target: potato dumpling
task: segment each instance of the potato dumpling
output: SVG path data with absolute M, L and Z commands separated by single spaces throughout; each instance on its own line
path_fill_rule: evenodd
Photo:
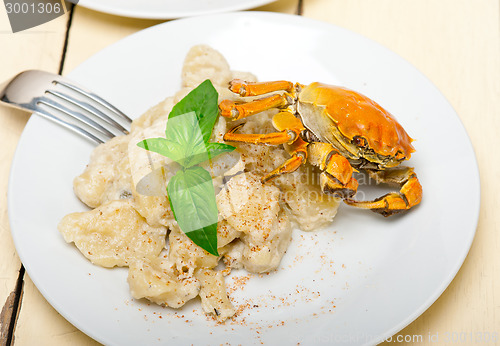
M 128 200 L 119 200 L 106 203 L 91 211 L 74 213 L 64 216 L 58 227 L 66 242 L 74 242 L 76 246 L 81 252 L 86 257 L 93 263 L 105 267 L 126 266 L 132 261 L 138 258 L 156 258 L 165 246 L 166 228 L 162 226 L 158 227 L 152 227 L 146 221 L 134 208 L 132 202 Z
M 96 208 L 102 204 L 109 201 L 131 197 L 132 183 L 130 177 L 130 169 L 128 157 L 128 136 L 118 136 L 95 148 L 91 155 L 90 161 L 83 173 L 74 179 L 73 184 L 74 191 L 78 198 L 88 206 L 92 208 Z
M 215 271 L 208 269 L 198 269 L 195 273 L 196 278 L 201 282 L 201 288 L 199 294 L 201 300 L 201 304 L 204 311 L 207 314 L 213 315 L 219 322 L 223 321 L 235 314 L 235 309 L 229 299 L 226 290 L 225 282 L 222 273 L 219 271 Z
M 157 304 L 178 308 L 182 306 L 188 301 L 198 296 L 201 286 L 200 282 L 193 275 L 188 276 L 176 271 L 174 264 L 166 259 L 160 257 L 158 258 L 146 258 L 132 262 L 129 267 L 128 280 L 127 278 L 132 296 L 137 299 L 145 298 Z
M 217 202 L 220 214 L 234 228 L 242 233 L 240 239 L 245 245 L 242 254 L 242 265 L 249 271 L 258 273 L 267 272 L 277 268 L 291 239 L 291 228 L 286 214 L 282 212 L 279 204 L 280 198 L 280 190 L 274 185 L 261 183 L 259 177 L 251 173 L 247 173 L 234 176 L 217 196 Z

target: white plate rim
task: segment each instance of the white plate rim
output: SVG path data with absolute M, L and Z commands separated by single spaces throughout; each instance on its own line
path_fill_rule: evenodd
M 210 8 L 195 9 L 193 5 L 176 8 L 169 7 L 168 2 L 158 7 L 149 5 L 147 3 L 139 1 L 137 5 L 129 2 L 134 0 L 128 0 L 128 2 L 113 2 L 113 0 L 79 0 L 78 5 L 96 11 L 126 17 L 148 19 L 174 19 L 187 17 L 213 14 L 225 12 L 232 12 L 251 9 L 266 5 L 276 1 L 277 0 L 242 0 L 231 3 L 225 0 L 211 0 L 216 3 L 209 6 Z

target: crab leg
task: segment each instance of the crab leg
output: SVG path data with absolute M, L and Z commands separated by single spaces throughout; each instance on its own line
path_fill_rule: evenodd
M 294 85 L 292 82 L 284 81 L 262 82 L 247 82 L 239 79 L 235 79 L 230 82 L 229 89 L 233 92 L 238 94 L 243 97 L 248 96 L 253 96 L 262 95 L 270 92 L 279 91 L 286 91 L 290 92 L 294 89 Z
M 382 171 L 368 171 L 371 177 L 375 178 L 376 182 L 391 183 L 397 184 L 401 186 L 400 191 L 389 193 L 372 201 L 358 201 L 350 199 L 345 200 L 346 204 L 357 207 L 366 209 L 370 209 L 387 217 L 399 212 L 407 210 L 420 203 L 422 196 L 422 187 L 417 177 L 412 168 L 408 167 L 399 167 Z
M 343 198 L 350 197 L 356 193 L 358 186 L 357 180 L 352 176 L 354 171 L 348 160 L 343 156 L 329 143 L 317 142 L 309 143 L 308 152 L 309 150 L 309 161 L 310 163 L 319 167 L 323 171 L 320 176 L 320 184 L 323 192 L 333 194 Z
M 224 100 L 218 105 L 222 116 L 234 120 L 238 120 L 272 108 L 282 108 L 286 107 L 292 103 L 292 100 L 285 94 L 275 94 L 248 102 L 237 102 L 229 100 Z
M 291 154 L 291 158 L 286 161 L 278 167 L 269 173 L 261 179 L 263 183 L 275 178 L 280 175 L 293 172 L 299 168 L 306 160 L 308 156 L 307 148 L 309 144 L 298 137 L 294 142 L 287 147 L 288 152 Z
M 264 134 L 239 134 L 235 132 L 245 124 L 241 124 L 232 129 L 224 135 L 224 140 L 234 142 L 243 142 L 257 144 L 279 145 L 286 143 L 291 143 L 299 138 L 299 134 L 304 128 L 301 122 L 288 110 L 283 110 L 275 115 L 272 120 L 273 125 L 279 132 Z
M 293 172 L 299 168 L 306 160 L 306 156 L 303 151 L 297 151 L 292 154 L 292 157 L 268 174 L 261 179 L 263 183 L 270 180 L 275 178 L 280 175 Z
M 296 135 L 292 132 L 285 130 L 281 132 L 265 134 L 244 134 L 234 133 L 238 130 L 244 125 L 244 123 L 235 127 L 228 132 L 224 136 L 224 141 L 233 142 L 241 142 L 257 144 L 262 144 L 277 145 L 289 142 L 293 140 Z

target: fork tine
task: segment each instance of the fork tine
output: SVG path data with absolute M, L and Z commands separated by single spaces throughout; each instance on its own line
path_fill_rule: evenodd
M 65 114 L 69 117 L 71 117 L 88 126 L 101 133 L 110 138 L 115 137 L 115 135 L 107 129 L 98 123 L 86 116 L 81 113 L 71 110 L 57 102 L 46 98 L 39 98 L 37 101 L 37 105 L 44 105 L 48 107 L 56 110 Z
M 128 134 L 129 132 L 128 130 L 116 121 L 109 116 L 93 106 L 85 102 L 76 99 L 66 94 L 53 90 L 47 90 L 47 93 L 57 97 L 85 111 L 113 126 L 113 128 L 118 130 L 124 134 Z
M 130 125 L 133 121 L 125 114 L 117 108 L 108 102 L 97 95 L 91 92 L 85 90 L 79 87 L 60 80 L 53 81 L 58 84 L 68 88 L 83 95 L 92 100 L 98 103 L 109 110 L 128 122 Z
M 69 123 L 54 115 L 41 109 L 37 109 L 34 113 L 41 116 L 46 118 L 64 127 L 97 143 L 97 144 L 101 144 L 107 141 L 108 138 L 102 138 L 102 134 L 95 135 L 86 130 L 79 126 Z

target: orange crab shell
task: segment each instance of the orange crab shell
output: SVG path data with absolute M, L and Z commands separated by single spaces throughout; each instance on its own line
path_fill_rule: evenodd
M 413 140 L 391 114 L 374 101 L 363 95 L 345 88 L 315 82 L 304 87 L 299 94 L 299 105 L 303 106 L 308 104 L 324 108 L 323 114 L 333 122 L 343 136 L 352 142 L 355 138 L 363 137 L 367 142 L 369 147 L 376 153 L 383 156 L 404 156 L 400 159 L 409 159 L 415 150 L 411 144 Z M 332 136 L 332 132 L 319 130 L 326 137 Z M 334 140 L 330 138 L 325 138 L 329 143 Z M 307 127 L 307 121 L 303 124 Z M 313 128 L 309 129 L 315 132 Z

